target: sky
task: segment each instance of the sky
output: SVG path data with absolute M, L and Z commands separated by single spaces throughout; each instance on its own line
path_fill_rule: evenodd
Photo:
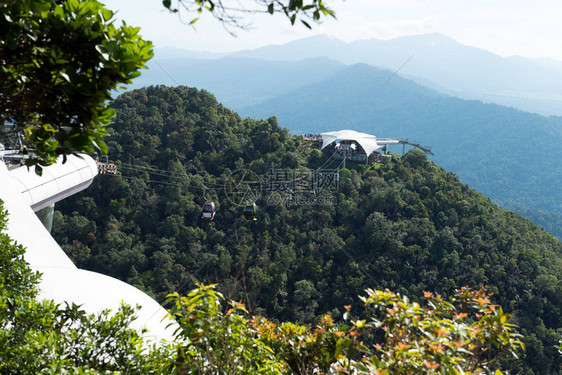
M 256 48 L 271 44 L 283 44 L 293 40 L 320 34 L 328 35 L 348 42 L 363 39 L 388 39 L 403 36 L 438 32 L 448 36 L 463 44 L 485 49 L 501 56 L 517 55 L 534 58 L 547 57 L 562 60 L 562 0 L 348 0 L 325 0 L 326 4 L 336 12 L 337 20 L 327 19 L 320 24 L 313 24 L 310 30 L 301 25 L 291 26 L 287 18 L 281 15 L 272 16 L 268 14 L 247 14 L 243 21 L 247 26 L 245 30 L 234 29 L 236 36 L 232 36 L 224 27 L 209 14 L 204 14 L 195 24 L 195 29 L 187 24 L 198 15 L 185 12 L 181 15 L 169 13 L 162 5 L 161 0 L 101 0 L 108 8 L 117 12 L 117 19 L 124 19 L 129 25 L 142 27 L 141 35 L 152 42 L 157 48 L 172 47 L 198 51 L 225 52 Z M 253 4 L 252 0 L 222 0 L 228 4 Z

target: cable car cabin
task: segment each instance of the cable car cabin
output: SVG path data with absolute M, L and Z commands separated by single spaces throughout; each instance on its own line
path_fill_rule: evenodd
M 206 201 L 202 208 L 202 219 L 210 221 L 214 219 L 216 211 L 216 207 L 213 201 Z
M 243 212 L 243 216 L 244 216 L 246 220 L 250 221 L 254 221 L 257 219 L 255 218 L 257 211 L 257 205 L 254 203 L 253 203 L 246 206 Z

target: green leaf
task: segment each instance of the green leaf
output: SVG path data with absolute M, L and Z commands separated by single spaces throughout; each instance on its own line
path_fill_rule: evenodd
M 105 8 L 101 10 L 101 13 L 104 20 L 105 21 L 107 22 L 108 21 L 112 18 L 114 14 L 111 10 Z

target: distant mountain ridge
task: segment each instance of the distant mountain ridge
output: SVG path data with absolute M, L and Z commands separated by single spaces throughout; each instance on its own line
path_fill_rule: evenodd
M 442 34 L 436 33 L 401 37 L 388 40 L 372 39 L 360 40 L 347 43 L 335 38 L 320 35 L 294 41 L 281 45 L 272 45 L 252 50 L 241 51 L 228 54 L 230 57 L 258 59 L 272 61 L 293 61 L 322 57 L 338 61 L 346 64 L 365 63 L 378 67 L 395 70 L 413 55 L 412 60 L 404 67 L 401 74 L 427 86 L 460 98 L 481 100 L 485 102 L 495 103 L 545 115 L 562 115 L 562 62 L 548 59 L 532 59 L 516 56 L 502 57 L 485 50 L 461 44 Z M 200 58 L 211 58 L 209 54 L 192 52 L 190 56 Z
M 395 70 L 410 56 L 414 55 L 412 61 L 403 69 L 403 73 L 416 80 L 421 79 L 426 86 L 428 81 L 433 82 L 435 88 L 444 87 L 453 95 L 468 99 L 476 99 L 519 108 L 528 111 L 549 115 L 562 115 L 562 62 L 543 59 L 537 60 L 514 56 L 504 58 L 479 48 L 463 45 L 442 34 L 424 34 L 397 38 L 389 40 L 370 39 L 356 41 L 348 43 L 323 37 L 315 37 L 299 40 L 280 46 L 270 46 L 250 51 L 241 51 L 233 56 L 281 60 L 290 60 L 323 56 L 348 64 L 363 63 Z
M 176 85 L 182 84 L 200 88 L 213 92 L 221 102 L 234 108 L 241 108 L 273 98 L 278 95 L 294 90 L 304 85 L 316 82 L 326 78 L 345 67 L 343 63 L 325 58 L 316 58 L 297 61 L 269 61 L 239 57 L 223 57 L 216 59 L 182 58 L 154 60 L 148 63 L 149 70 L 136 79 L 131 88 L 138 88 L 157 84 Z

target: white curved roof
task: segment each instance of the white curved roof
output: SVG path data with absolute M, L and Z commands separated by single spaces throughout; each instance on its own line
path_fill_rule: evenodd
M 352 140 L 358 143 L 365 151 L 368 156 L 374 151 L 382 147 L 377 142 L 376 136 L 351 130 L 341 130 L 339 131 L 321 133 L 322 138 L 323 142 L 321 150 L 333 142 L 339 140 Z
M 77 158 L 67 167 L 68 174 L 73 167 L 83 177 L 64 178 L 67 173 L 58 174 L 60 165 L 44 167 L 42 177 L 36 176 L 32 168 L 29 172 L 25 166 L 9 172 L 4 163 L 0 161 L 0 198 L 4 203 L 4 209 L 8 211 L 7 234 L 26 248 L 25 259 L 33 269 L 42 273 L 40 284 L 40 297 L 53 300 L 58 303 L 75 303 L 81 305 L 87 313 L 96 313 L 108 308 L 115 312 L 123 302 L 132 306 L 141 305 L 141 310 L 137 312 L 137 319 L 132 323 L 134 329 L 148 328 L 148 335 L 156 339 L 172 340 L 175 327 L 165 328 L 171 321 L 163 321 L 167 311 L 148 295 L 130 285 L 111 277 L 77 268 L 51 236 L 31 208 L 30 204 L 48 201 L 53 197 L 59 197 L 91 181 L 92 177 L 88 171 L 93 160 L 85 154 L 83 159 Z M 53 183 L 57 176 L 63 178 L 59 183 Z M 47 190 L 48 194 L 41 190 L 41 185 Z M 37 191 L 29 193 L 29 189 Z M 41 197 L 35 201 L 33 197 Z
M 105 309 L 117 311 L 122 302 L 134 307 L 138 305 L 142 307 L 136 314 L 137 319 L 132 322 L 132 327 L 140 331 L 145 327 L 148 331 L 144 336 L 157 341 L 161 339 L 172 341 L 174 327 L 170 329 L 165 328 L 171 321 L 166 317 L 167 311 L 158 303 L 142 291 L 126 283 L 111 277 L 95 272 L 80 269 L 76 268 L 59 268 L 55 270 L 41 270 L 42 274 L 40 285 L 41 291 L 38 297 L 55 301 L 55 303 L 71 302 L 81 306 L 81 308 L 90 313 L 95 313 Z
M 43 169 L 43 175 L 40 177 L 26 167 L 22 167 L 9 171 L 13 181 L 18 184 L 18 188 L 31 207 L 35 212 L 87 188 L 91 183 L 97 174 L 97 166 L 94 160 L 90 157 L 86 155 L 80 156 L 72 155 L 68 155 L 65 163 L 59 162 Z

